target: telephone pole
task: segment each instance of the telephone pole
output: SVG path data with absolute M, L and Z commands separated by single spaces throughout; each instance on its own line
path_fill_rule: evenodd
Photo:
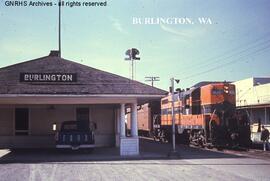
M 59 25 L 58 29 L 59 27 L 59 43 L 58 41 L 59 45 L 59 56 L 61 59 L 61 8 L 62 4 L 61 6 L 61 0 L 59 0 L 59 5 L 58 3 L 59 9 L 59 22 L 57 23 L 59 23 L 58 27 Z
M 174 128 L 176 128 L 175 123 L 175 116 L 174 103 L 176 100 L 175 101 L 174 88 L 174 82 L 178 83 L 181 81 L 178 79 L 172 78 L 170 79 L 171 83 L 171 101 L 172 109 L 171 107 L 172 121 L 172 149 L 169 153 L 168 156 L 171 157 L 179 158 L 180 155 L 179 154 L 177 150 L 176 149 L 175 140 L 176 142 L 175 137 L 176 132 L 175 134 L 176 129 Z
M 145 77 L 146 80 L 144 81 L 150 81 L 151 83 L 152 88 L 154 85 L 155 80 L 156 81 L 160 81 L 160 77 L 150 76 Z

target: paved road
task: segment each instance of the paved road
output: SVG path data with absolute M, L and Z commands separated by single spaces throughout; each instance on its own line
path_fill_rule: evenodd
M 180 154 L 180 159 L 167 159 L 166 155 L 170 147 L 168 144 L 160 144 L 145 140 L 141 140 L 141 145 L 144 146 L 141 150 L 142 154 L 140 157 L 124 158 L 117 157 L 118 150 L 114 149 L 95 150 L 92 154 L 84 153 L 59 153 L 49 150 L 40 150 L 39 152 L 31 150 L 12 153 L 8 153 L 4 150 L 0 151 L 0 176 L 0 180 L 44 180 L 48 181 L 53 180 L 140 180 L 217 180 L 221 181 L 224 180 L 265 180 L 270 181 L 270 162 L 268 158 L 253 158 L 231 154 L 203 150 L 181 146 L 176 147 Z

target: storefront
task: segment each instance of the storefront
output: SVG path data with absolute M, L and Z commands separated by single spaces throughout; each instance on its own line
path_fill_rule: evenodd
M 234 82 L 234 83 L 236 87 L 236 105 L 238 109 L 244 110 L 248 113 L 249 121 L 250 119 L 251 133 L 251 140 L 254 142 L 261 142 L 261 125 L 263 125 L 268 129 L 270 129 L 270 77 L 254 77 L 242 80 L 241 80 Z
M 0 147 L 5 148 L 46 147 L 54 147 L 54 132 L 52 127 L 55 123 L 58 129 L 63 121 L 83 119 L 87 121 L 96 123 L 97 127 L 95 133 L 96 137 L 96 146 L 120 146 L 121 155 L 128 155 L 139 154 L 138 139 L 137 116 L 137 106 L 142 104 L 151 100 L 158 100 L 166 94 L 165 91 L 113 74 L 60 58 L 57 51 L 52 51 L 49 56 L 44 57 L 5 67 L 0 69 Z M 125 132 L 125 111 L 128 107 L 131 109 L 132 118 L 131 123 L 132 128 L 131 133 L 131 137 L 126 137 Z

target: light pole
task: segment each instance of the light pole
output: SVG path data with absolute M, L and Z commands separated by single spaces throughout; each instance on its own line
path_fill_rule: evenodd
M 170 81 L 171 79 L 171 88 L 172 104 L 172 150 L 173 151 L 169 152 L 168 156 L 171 157 L 179 157 L 179 154 L 176 149 L 175 140 L 175 121 L 174 106 L 174 100 L 175 102 L 174 95 L 174 82 L 175 80 L 177 84 L 178 83 L 181 81 L 178 79 L 171 78 Z
M 128 49 L 125 54 L 126 54 L 127 58 L 126 56 L 125 60 L 130 61 L 131 61 L 131 65 L 132 71 L 131 79 L 134 80 L 134 61 L 136 60 L 140 60 L 140 57 L 137 57 L 140 53 L 138 49 L 134 48 L 130 48 L 132 49 Z

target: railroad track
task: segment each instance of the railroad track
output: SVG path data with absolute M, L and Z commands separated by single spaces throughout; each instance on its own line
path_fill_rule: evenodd
M 241 150 L 225 149 L 225 148 L 221 150 L 216 148 L 212 148 L 210 149 L 205 147 L 205 148 L 200 147 L 198 146 L 190 145 L 190 147 L 196 148 L 200 149 L 205 150 L 216 152 L 228 154 L 231 154 L 239 156 L 247 157 L 251 158 L 264 159 L 270 160 L 270 151 L 265 151 L 257 149 L 253 149 L 243 150 L 239 151 Z

